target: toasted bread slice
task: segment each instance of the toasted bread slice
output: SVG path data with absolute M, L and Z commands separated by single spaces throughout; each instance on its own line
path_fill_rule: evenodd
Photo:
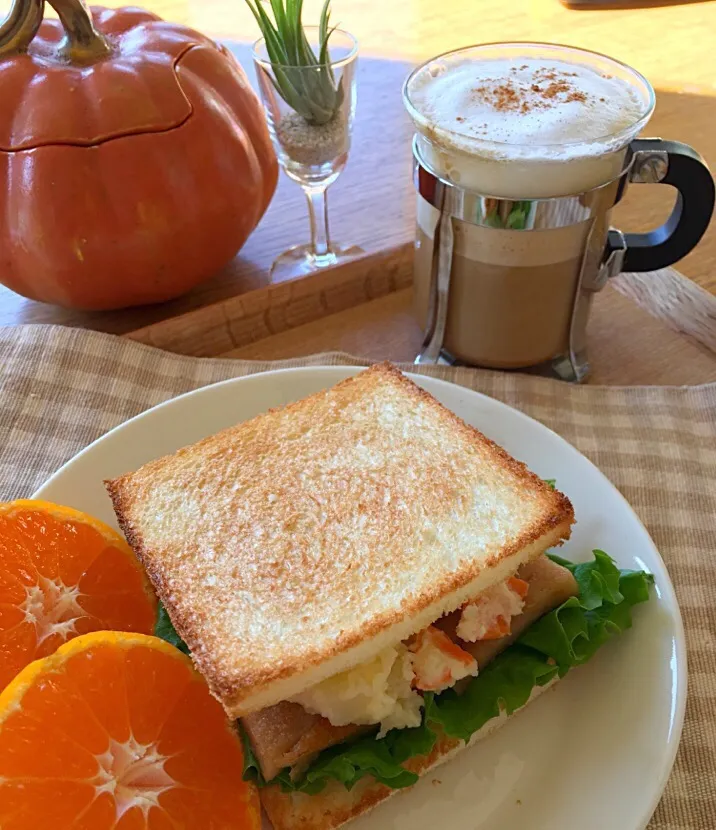
M 347 790 L 340 782 L 331 781 L 320 794 L 283 793 L 277 784 L 260 789 L 259 793 L 262 804 L 271 821 L 274 830 L 333 830 L 369 811 L 391 796 L 402 794 L 404 790 L 387 788 L 369 775 L 358 782 L 353 789 Z M 417 756 L 408 760 L 404 766 L 421 777 L 441 764 L 450 760 L 468 746 L 472 746 L 490 735 L 507 721 L 508 717 L 504 712 L 489 721 L 473 735 L 468 743 L 444 736 L 439 739 L 429 756 Z M 556 677 L 544 686 L 535 688 L 526 704 L 509 717 L 514 717 L 545 691 L 552 688 L 558 682 Z
M 294 404 L 268 412 L 107 483 L 121 527 L 145 567 L 179 634 L 184 638 L 199 669 L 232 718 L 284 701 L 330 676 L 370 659 L 382 648 L 396 644 L 515 572 L 518 567 L 569 536 L 574 514 L 570 503 L 483 435 L 466 424 L 390 365 L 382 364 Z

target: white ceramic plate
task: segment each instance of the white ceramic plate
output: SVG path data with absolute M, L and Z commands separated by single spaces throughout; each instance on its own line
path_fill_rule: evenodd
M 503 404 L 460 387 L 429 378 L 414 379 L 467 422 L 473 424 L 544 478 L 554 478 L 573 502 L 578 522 L 563 555 L 576 560 L 588 558 L 593 547 L 606 550 L 624 567 L 647 569 L 657 577 L 654 599 L 636 609 L 634 628 L 602 649 L 590 663 L 578 669 L 492 736 L 425 777 L 409 792 L 401 793 L 352 825 L 357 830 L 450 830 L 642 830 L 653 812 L 672 766 L 682 727 L 686 694 L 686 657 L 683 629 L 674 591 L 662 561 L 647 532 L 622 496 L 588 460 L 548 428 Z M 263 411 L 298 399 L 356 373 L 356 369 L 324 367 L 277 371 L 221 383 L 190 393 L 157 407 L 116 428 L 70 461 L 38 491 L 35 496 L 80 508 L 113 524 L 114 517 L 101 482 Z

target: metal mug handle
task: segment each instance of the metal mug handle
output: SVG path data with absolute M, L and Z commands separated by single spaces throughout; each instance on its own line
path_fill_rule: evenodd
M 646 233 L 623 233 L 615 229 L 609 230 L 603 262 L 616 259 L 619 263 L 618 271 L 640 272 L 656 270 L 671 265 L 686 256 L 698 243 L 707 229 L 712 217 L 716 195 L 714 180 L 704 160 L 694 149 L 683 143 L 655 138 L 633 140 L 631 144 L 632 158 L 628 174 L 624 179 L 622 191 L 627 182 L 669 184 L 678 190 L 676 205 L 664 225 Z M 618 269 L 610 269 L 610 276 Z

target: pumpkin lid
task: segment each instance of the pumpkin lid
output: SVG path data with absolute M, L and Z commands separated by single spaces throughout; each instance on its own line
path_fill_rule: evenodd
M 11 152 L 55 144 L 90 146 L 121 136 L 169 130 L 183 124 L 193 110 L 179 83 L 175 68 L 181 57 L 195 45 L 213 43 L 206 37 L 185 27 L 165 22 L 152 13 L 138 8 L 107 9 L 94 7 L 92 18 L 81 0 L 53 0 L 61 19 L 41 21 L 43 0 L 15 0 L 9 16 L 0 31 L 0 151 Z

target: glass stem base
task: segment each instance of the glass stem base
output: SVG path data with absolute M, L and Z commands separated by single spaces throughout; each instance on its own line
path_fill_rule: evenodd
M 322 254 L 316 254 L 312 244 L 305 244 L 292 247 L 277 257 L 271 266 L 270 275 L 272 282 L 279 282 L 292 279 L 309 274 L 327 267 L 335 266 L 365 252 L 358 246 L 348 246 L 332 245 L 329 251 Z
M 331 248 L 328 218 L 327 191 L 326 186 L 316 186 L 312 187 L 302 186 L 307 200 L 310 226 L 311 244 L 313 255 L 318 260 L 330 258 L 331 254 Z

